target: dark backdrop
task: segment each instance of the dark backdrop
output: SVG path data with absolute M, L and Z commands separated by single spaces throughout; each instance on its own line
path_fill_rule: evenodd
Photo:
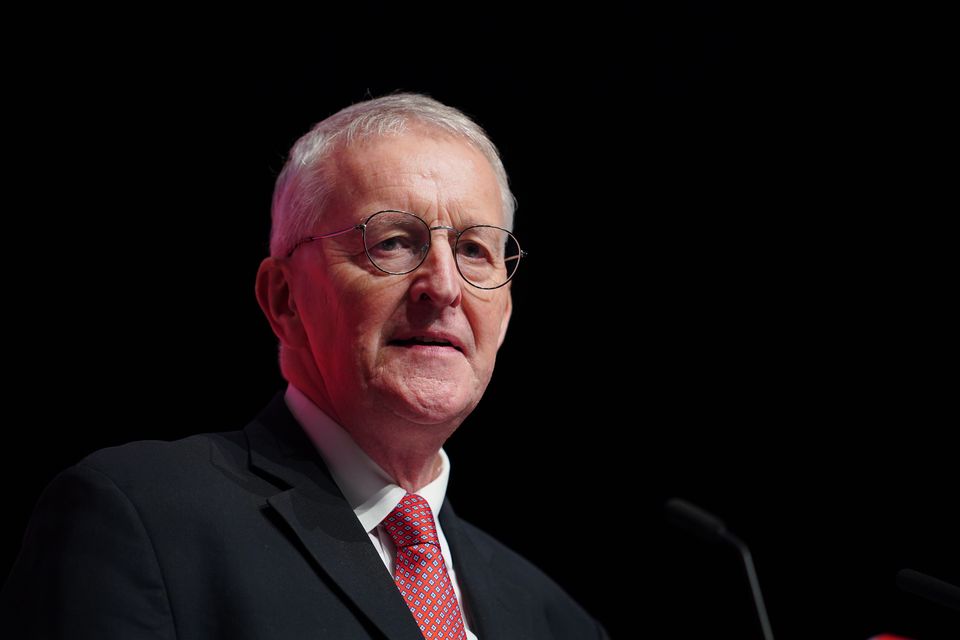
M 604 8 L 536 16 L 423 14 L 375 8 L 337 16 L 151 17 L 112 27 L 45 23 L 17 54 L 6 88 L 19 116 L 7 123 L 16 169 L 9 191 L 8 370 L 5 484 L 8 497 L 0 573 L 8 569 L 35 500 L 52 475 L 97 448 L 134 440 L 241 428 L 281 386 L 272 335 L 253 298 L 254 273 L 267 248 L 271 189 L 289 147 L 310 125 L 352 102 L 400 89 L 427 93 L 474 116 L 498 143 L 519 202 L 516 231 L 530 254 L 514 284 L 515 315 L 484 402 L 447 445 L 454 467 L 450 495 L 461 513 L 543 566 L 618 637 L 759 637 L 742 569 L 734 555 L 667 528 L 660 513 L 664 499 L 680 495 L 715 512 L 752 546 L 777 637 L 864 638 L 884 630 L 924 638 L 957 637 L 954 614 L 895 590 L 894 573 L 908 566 L 958 583 L 955 455 L 947 439 L 955 424 L 955 326 L 947 303 L 957 290 L 945 266 L 952 247 L 937 192 L 945 171 L 926 161 L 939 126 L 928 84 L 893 19 L 879 36 L 869 16 L 838 26 L 831 16 L 762 15 L 694 3 L 668 15 Z M 599 554 L 589 560 L 575 555 L 581 547 Z

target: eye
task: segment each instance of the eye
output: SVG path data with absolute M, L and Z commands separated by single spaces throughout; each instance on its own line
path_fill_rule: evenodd
M 458 244 L 457 251 L 459 257 L 472 261 L 491 261 L 491 253 L 486 246 L 479 242 L 471 239 L 471 240 L 462 241 Z
M 394 228 L 378 234 L 374 237 L 368 237 L 370 257 L 385 259 L 396 258 L 408 256 L 419 256 L 424 249 L 424 240 L 420 234 L 412 233 L 407 230 Z
M 380 240 L 373 248 L 374 251 L 385 253 L 391 253 L 401 251 L 409 251 L 413 246 L 411 237 L 400 235 L 396 235 L 391 237 Z

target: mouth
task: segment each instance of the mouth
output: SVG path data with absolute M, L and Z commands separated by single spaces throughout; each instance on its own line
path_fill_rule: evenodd
M 463 354 L 463 347 L 459 344 L 445 337 L 425 335 L 416 335 L 405 338 L 393 339 L 387 343 L 391 346 L 395 346 L 407 348 L 425 347 L 444 348 L 455 349 Z

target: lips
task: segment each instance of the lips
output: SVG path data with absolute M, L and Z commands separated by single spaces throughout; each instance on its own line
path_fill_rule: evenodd
M 464 350 L 462 342 L 450 334 L 434 332 L 426 332 L 422 333 L 412 333 L 402 334 L 388 341 L 388 345 L 402 347 L 414 347 L 418 346 L 435 347 L 446 347 L 455 349 L 462 353 Z

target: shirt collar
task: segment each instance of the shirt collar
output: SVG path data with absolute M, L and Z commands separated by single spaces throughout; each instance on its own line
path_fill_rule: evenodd
M 396 484 L 393 478 L 365 453 L 345 430 L 318 407 L 301 391 L 289 383 L 285 395 L 286 404 L 315 446 L 360 522 L 368 533 L 373 531 L 387 516 L 406 494 L 406 490 Z M 436 520 L 445 497 L 450 471 L 450 462 L 442 447 L 439 451 L 441 467 L 438 477 L 416 493 L 427 500 Z

